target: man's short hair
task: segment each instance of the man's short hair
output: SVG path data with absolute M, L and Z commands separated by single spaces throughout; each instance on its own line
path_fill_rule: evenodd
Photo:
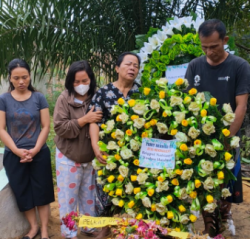
M 219 34 L 219 38 L 223 40 L 226 35 L 226 28 L 223 22 L 218 19 L 209 19 L 211 20 L 207 20 L 201 24 L 198 30 L 198 32 L 199 36 L 206 37 L 211 36 L 216 30 Z

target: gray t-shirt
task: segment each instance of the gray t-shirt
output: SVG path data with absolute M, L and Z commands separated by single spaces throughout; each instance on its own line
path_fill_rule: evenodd
M 15 100 L 9 92 L 0 95 L 0 111 L 4 111 L 6 114 L 6 119 L 7 131 L 11 137 L 18 148 L 24 148 L 29 149 L 34 147 L 41 130 L 40 111 L 45 108 L 48 108 L 48 104 L 43 94 L 39 92 L 32 92 L 31 97 L 24 101 L 19 101 Z M 46 147 L 46 143 L 45 145 L 42 147 Z M 9 149 L 6 147 L 7 151 Z
M 217 104 L 219 104 L 219 108 L 223 107 L 223 103 L 230 103 L 231 106 L 234 112 L 236 107 L 236 102 L 235 97 L 239 95 L 246 94 L 250 94 L 250 66 L 248 62 L 241 58 L 233 55 L 229 54 L 225 61 L 220 64 L 216 66 L 212 66 L 206 62 L 206 56 L 202 56 L 191 61 L 186 72 L 185 78 L 188 80 L 190 85 L 189 88 L 195 87 L 199 92 L 205 91 L 209 91 L 217 100 Z

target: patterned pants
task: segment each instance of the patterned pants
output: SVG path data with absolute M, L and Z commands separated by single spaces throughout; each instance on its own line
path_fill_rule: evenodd
M 86 215 L 95 216 L 95 199 L 96 195 L 95 182 L 95 172 L 92 166 L 92 163 L 78 164 L 70 160 L 65 156 L 57 149 L 56 152 L 56 166 L 57 184 L 58 198 L 60 214 L 60 218 L 61 218 L 72 211 L 77 211 L 78 208 L 79 214 Z M 67 238 L 71 238 L 77 236 L 77 231 L 72 231 L 65 227 L 65 225 L 61 225 L 62 236 Z M 90 232 L 94 230 L 90 228 L 85 228 L 81 231 Z

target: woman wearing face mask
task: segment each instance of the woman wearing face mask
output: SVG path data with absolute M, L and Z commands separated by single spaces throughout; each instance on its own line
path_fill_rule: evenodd
M 99 122 L 102 118 L 102 112 L 98 111 L 94 112 L 94 106 L 87 114 L 87 110 L 96 89 L 96 81 L 92 69 L 86 60 L 75 62 L 70 66 L 66 78 L 65 85 L 65 89 L 58 98 L 54 111 L 54 127 L 56 134 L 55 140 L 56 148 L 56 169 L 57 181 L 58 199 L 61 218 L 72 211 L 76 211 L 78 206 L 79 213 L 86 215 L 95 216 L 95 176 L 91 162 L 94 156 L 89 135 L 89 122 Z M 77 238 L 77 231 L 70 230 L 63 225 L 61 226 L 62 236 L 73 239 Z M 98 234 L 92 229 L 82 229 L 83 233 L 89 236 L 94 236 Z

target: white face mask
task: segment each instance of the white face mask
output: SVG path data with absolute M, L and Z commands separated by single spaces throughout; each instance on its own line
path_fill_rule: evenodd
M 81 84 L 75 87 L 74 88 L 75 91 L 79 94 L 83 96 L 87 93 L 90 87 L 89 85 L 85 85 Z

